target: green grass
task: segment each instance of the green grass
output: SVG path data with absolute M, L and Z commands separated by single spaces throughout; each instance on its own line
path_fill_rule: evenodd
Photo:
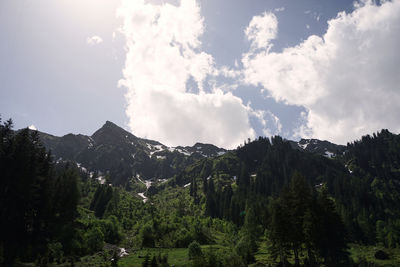
M 134 252 L 131 252 L 129 256 L 124 257 L 119 260 L 118 265 L 122 267 L 141 266 L 147 253 L 152 259 L 153 255 L 157 256 L 160 252 L 162 256 L 163 255 L 168 254 L 168 261 L 169 265 L 182 266 L 189 263 L 188 254 L 188 248 L 165 249 L 153 248 L 149 248 Z
M 393 249 L 389 249 L 381 247 L 371 246 L 363 246 L 355 244 L 350 244 L 349 248 L 350 256 L 355 263 L 362 263 L 360 262 L 372 263 L 376 266 L 383 266 L 387 267 L 391 266 L 395 267 L 396 266 L 400 266 L 400 248 Z M 382 250 L 389 255 L 389 260 L 381 260 L 375 259 L 374 255 L 377 250 Z
M 166 254 L 168 255 L 168 263 L 172 266 L 187 266 L 190 262 L 188 258 L 188 248 L 174 248 L 170 249 L 154 248 L 149 248 L 133 252 L 131 252 L 129 256 L 124 257 L 119 260 L 118 265 L 122 267 L 141 266 L 144 260 L 146 255 L 149 254 L 151 260 L 154 255 L 156 256 L 160 253 L 162 256 Z M 219 245 L 203 245 L 201 246 L 203 253 L 210 249 L 214 250 L 216 252 L 222 250 L 226 250 L 227 248 L 223 246 Z
M 388 249 L 380 247 L 370 246 L 363 246 L 354 244 L 350 244 L 349 249 L 351 259 L 358 264 L 362 262 L 372 264 L 374 264 L 369 266 L 395 267 L 400 266 L 400 249 Z M 168 262 L 170 265 L 181 266 L 187 266 L 190 262 L 188 258 L 188 248 L 183 248 L 167 249 L 149 248 L 130 253 L 130 255 L 119 260 L 119 266 L 124 267 L 137 266 L 141 266 L 146 255 L 149 254 L 151 260 L 152 256 L 161 253 L 161 255 L 168 254 Z M 256 262 L 266 264 L 273 264 L 274 262 L 268 250 L 267 242 L 264 239 L 259 245 L 259 249 L 255 255 Z M 374 254 L 379 249 L 383 250 L 389 255 L 390 259 L 386 260 L 379 260 L 375 259 Z M 201 246 L 204 253 L 207 249 L 219 250 L 226 250 L 227 248 L 223 246 L 214 244 L 216 245 L 205 245 Z M 293 258 L 289 258 L 289 262 L 293 262 Z

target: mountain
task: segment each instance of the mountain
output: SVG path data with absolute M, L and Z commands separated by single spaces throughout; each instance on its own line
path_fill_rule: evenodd
M 91 136 L 69 134 L 59 137 L 40 132 L 39 135 L 46 148 L 50 149 L 56 159 L 74 161 L 82 168 L 90 172 L 99 172 L 99 175 L 109 175 L 110 179 L 113 184 L 126 184 L 130 177 L 140 177 L 146 180 L 151 179 L 168 179 L 178 174 L 188 166 L 202 159 L 224 155 L 228 151 L 211 144 L 196 143 L 192 146 L 185 146 L 169 147 L 157 141 L 140 138 L 109 121 L 108 121 Z M 291 147 L 297 150 L 313 153 L 330 158 L 343 154 L 347 150 L 345 146 L 334 144 L 328 141 L 323 141 L 316 139 L 302 139 L 297 142 L 288 140 Z
M 267 138 L 263 137 L 247 142 L 234 150 L 226 151 L 212 145 L 198 143 L 193 146 L 170 148 L 158 142 L 137 137 L 108 121 L 104 126 L 90 136 L 69 134 L 59 138 L 45 133 L 30 132 L 27 128 L 13 133 L 10 123 L 0 124 L 0 166 L 2 175 L 1 210 L 6 227 L 1 227 L 0 244 L 6 257 L 0 260 L 0 265 L 13 266 L 15 261 L 30 264 L 52 260 L 41 255 L 50 255 L 58 262 L 71 259 L 78 265 L 110 265 L 110 257 L 102 256 L 116 254 L 121 245 L 120 253 L 128 251 L 120 260 L 123 265 L 132 266 L 142 263 L 149 248 L 157 248 L 157 253 L 167 252 L 175 260 L 175 252 L 182 254 L 182 248 L 188 248 L 189 256 L 176 263 L 189 263 L 195 266 L 255 266 L 277 265 L 287 260 L 299 266 L 301 261 L 312 260 L 316 266 L 400 266 L 400 207 L 400 136 L 386 130 L 366 136 L 343 147 L 325 141 L 304 139 L 297 142 L 286 140 L 278 136 Z M 205 251 L 199 265 L 190 256 L 196 246 L 201 253 L 201 245 L 214 245 L 220 252 L 214 253 Z M 87 177 L 94 171 L 101 177 L 107 185 Z M 38 140 L 39 136 L 47 148 L 52 148 L 54 156 L 50 157 Z M 89 263 L 87 255 L 100 255 Z M 67 157 L 77 164 L 63 163 Z M 170 176 L 167 182 L 154 180 Z M 160 261 L 153 254 L 153 261 L 159 265 Z M 272 258 L 258 257 L 268 253 Z M 139 182 L 133 183 L 131 177 L 136 177 Z M 107 254 L 98 254 L 105 249 Z
M 194 189 L 201 185 L 205 196 L 206 212 L 209 216 L 234 221 L 238 226 L 246 222 L 239 211 L 249 210 L 249 206 L 265 213 L 259 215 L 258 219 L 268 224 L 271 214 L 268 210 L 269 198 L 285 198 L 289 189 L 295 192 L 296 196 L 302 196 L 301 187 L 297 188 L 293 183 L 293 177 L 300 176 L 304 177 L 305 184 L 312 189 L 306 189 L 315 192 L 324 192 L 335 201 L 334 207 L 340 215 L 349 238 L 354 242 L 362 242 L 366 244 L 374 244 L 378 241 L 388 247 L 396 247 L 396 243 L 400 243 L 400 209 L 398 204 L 400 200 L 400 135 L 393 134 L 387 130 L 364 136 L 359 140 L 342 147 L 329 142 L 312 139 L 303 139 L 298 142 L 284 140 L 280 137 L 262 138 L 250 142 L 217 158 L 209 158 L 195 163 L 184 170 L 175 180 L 178 185 L 196 184 L 191 190 L 191 195 L 196 196 Z
M 346 146 L 340 145 L 335 144 L 328 141 L 323 141 L 316 139 L 302 139 L 298 142 L 293 141 L 289 141 L 290 145 L 292 146 L 292 148 L 309 152 L 314 153 L 325 156 L 329 158 L 335 157 L 337 155 L 342 154 L 346 151 Z
M 200 154 L 204 157 L 213 157 L 222 155 L 226 153 L 226 150 L 222 148 L 218 148 L 217 146 L 211 144 L 197 143 L 191 147 L 187 146 L 184 147 L 180 146 L 171 149 L 176 149 L 177 151 L 186 155 L 190 155 L 196 153 Z
M 68 134 L 61 137 L 57 137 L 49 134 L 40 132 L 39 135 L 45 147 L 50 150 L 56 159 L 60 161 L 65 160 L 73 161 L 89 172 L 94 172 L 99 171 L 101 176 L 109 174 L 112 184 L 126 184 L 130 177 L 141 177 L 144 179 L 164 179 L 169 178 L 175 175 L 182 169 L 198 160 L 208 157 L 218 156 L 224 154 L 227 150 L 208 144 L 196 143 L 193 147 L 188 146 L 168 147 L 157 141 L 139 138 L 108 120 L 104 125 L 91 136 Z

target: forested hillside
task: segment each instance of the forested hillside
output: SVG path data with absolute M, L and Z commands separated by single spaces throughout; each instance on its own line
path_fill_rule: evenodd
M 400 137 L 385 130 L 344 146 L 339 146 L 317 140 L 290 142 L 278 136 L 248 141 L 233 151 L 225 151 L 210 145 L 197 144 L 191 147 L 176 148 L 191 154 L 161 149 L 146 152 L 140 142 L 162 147 L 159 143 L 127 135 L 111 124 L 107 124 L 90 138 L 79 136 L 71 137 L 70 148 L 67 141 L 26 129 L 14 132 L 11 120 L 0 125 L 1 220 L 0 249 L 0 262 L 4 266 L 230 266 L 398 266 L 400 262 Z M 136 142 L 129 153 L 146 153 L 124 165 L 126 142 Z M 165 164 L 167 157 L 173 157 L 173 172 L 158 172 L 160 164 Z M 106 173 L 108 166 L 119 162 L 123 171 Z M 149 177 L 143 163 L 144 157 L 149 163 Z M 56 156 L 45 148 L 42 142 L 55 150 Z M 80 142 L 75 140 L 82 140 L 82 148 L 74 150 Z M 203 152 L 194 152 L 203 145 Z M 117 177 L 124 172 L 124 179 Z

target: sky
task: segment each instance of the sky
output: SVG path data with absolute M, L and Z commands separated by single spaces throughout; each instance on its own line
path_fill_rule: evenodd
M 398 109 L 400 101 L 400 54 L 398 50 L 400 42 L 400 0 L 385 1 L 313 0 L 118 0 L 2 0 L 0 4 L 0 113 L 3 120 L 13 118 L 16 128 L 30 127 L 59 136 L 72 132 L 90 135 L 104 124 L 106 120 L 110 120 L 140 137 L 157 140 L 167 145 L 192 145 L 197 142 L 211 143 L 226 148 L 234 148 L 249 138 L 253 139 L 259 136 L 280 135 L 287 139 L 316 138 L 342 144 L 355 140 L 384 128 L 396 133 L 400 133 L 400 115 Z

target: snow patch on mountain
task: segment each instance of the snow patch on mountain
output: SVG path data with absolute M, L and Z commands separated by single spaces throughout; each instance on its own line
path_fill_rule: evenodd
M 187 156 L 191 156 L 192 153 L 191 153 L 186 150 L 181 148 L 177 148 L 176 150 L 180 153 L 186 155 Z
M 301 149 L 306 149 L 309 144 L 308 142 L 303 144 L 298 143 L 299 147 L 303 148 Z
M 325 155 L 323 155 L 329 158 L 333 158 L 335 155 L 336 154 L 329 151 L 325 151 Z
M 144 194 L 144 192 L 140 193 L 137 194 L 143 199 L 143 203 L 145 203 L 149 200 L 148 199 Z
M 100 184 L 104 184 L 105 182 L 105 177 L 104 176 L 100 176 L 96 178 L 99 182 Z

